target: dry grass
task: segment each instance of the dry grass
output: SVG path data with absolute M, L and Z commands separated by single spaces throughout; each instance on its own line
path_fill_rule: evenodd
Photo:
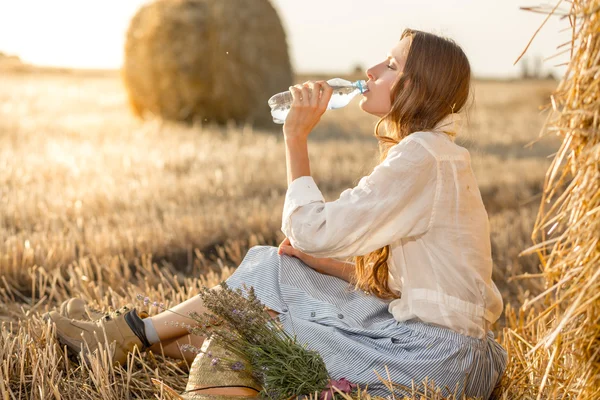
M 506 343 L 514 349 L 512 366 L 508 371 L 514 391 L 532 398 L 575 398 L 585 400 L 597 399 L 600 395 L 600 235 L 600 112 L 600 35 L 600 0 L 576 0 L 571 2 L 568 11 L 558 10 L 559 2 L 554 6 L 546 6 L 544 12 L 550 16 L 555 13 L 568 16 L 572 29 L 572 40 L 566 43 L 570 58 L 566 72 L 552 96 L 552 110 L 543 133 L 560 137 L 563 141 L 545 177 L 542 199 L 532 235 L 536 243 L 523 254 L 537 254 L 541 262 L 544 281 L 544 292 L 528 300 L 517 314 L 510 312 L 510 321 Z
M 253 244 L 277 245 L 284 238 L 279 229 L 286 184 L 284 145 L 280 137 L 266 132 L 209 126 L 185 127 L 156 121 L 140 122 L 128 114 L 126 96 L 117 75 L 43 74 L 2 74 L 0 78 L 0 317 L 4 321 L 0 335 L 0 391 L 4 399 L 23 398 L 102 399 L 155 397 L 151 378 L 158 378 L 176 388 L 185 388 L 187 367 L 185 363 L 151 354 L 134 354 L 128 371 L 108 367 L 108 360 L 100 358 L 91 370 L 68 363 L 38 316 L 68 297 L 80 295 L 98 307 L 118 307 L 142 292 L 171 306 L 197 293 L 202 284 L 213 285 L 230 274 Z M 559 141 L 549 138 L 529 149 L 522 147 L 536 138 L 545 118 L 537 110 L 557 84 L 553 82 L 481 82 L 476 82 L 476 106 L 471 115 L 471 125 L 459 142 L 471 151 L 474 168 L 490 218 L 495 266 L 493 277 L 506 303 L 518 307 L 528 296 L 544 289 L 541 279 L 512 280 L 516 275 L 539 273 L 537 256 L 518 257 L 518 253 L 528 247 L 544 175 Z M 354 102 L 346 108 L 328 112 L 311 137 L 310 152 L 312 173 L 329 201 L 370 171 L 377 161 L 377 141 L 371 136 L 376 118 L 361 113 Z M 502 342 L 503 315 L 493 329 Z

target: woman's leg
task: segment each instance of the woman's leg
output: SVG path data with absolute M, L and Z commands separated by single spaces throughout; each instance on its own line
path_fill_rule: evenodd
M 153 345 L 148 349 L 156 354 L 160 354 L 166 356 L 177 359 L 184 359 L 191 365 L 196 355 L 194 352 L 180 350 L 180 347 L 185 344 L 189 344 L 197 348 L 201 348 L 205 338 L 198 335 L 188 334 L 179 338 L 158 342 Z
M 204 306 L 200 296 L 195 296 L 183 302 L 150 318 L 161 342 L 153 344 L 149 349 L 158 354 L 162 354 L 174 358 L 181 359 L 185 358 L 188 362 L 192 362 L 195 356 L 192 352 L 182 352 L 179 347 L 184 344 L 190 344 L 200 349 L 205 338 L 198 335 L 190 334 L 187 328 L 181 326 L 181 324 L 189 325 L 193 326 L 195 322 L 187 316 L 189 312 L 195 311 L 200 315 L 208 311 Z M 273 319 L 278 317 L 279 313 L 270 309 L 266 309 Z M 222 287 L 218 285 L 210 289 L 219 291 Z M 179 322 L 180 326 L 172 326 L 173 322 Z M 178 313 L 178 314 L 169 311 L 170 309 Z
M 170 340 L 180 338 L 189 334 L 188 330 L 182 325 L 194 325 L 195 321 L 187 315 L 191 312 L 196 312 L 202 316 L 204 312 L 210 312 L 204 307 L 201 296 L 197 295 L 181 303 L 150 318 L 159 338 L 161 342 Z M 222 286 L 218 285 L 210 289 L 219 291 Z M 178 322 L 179 326 L 171 325 Z

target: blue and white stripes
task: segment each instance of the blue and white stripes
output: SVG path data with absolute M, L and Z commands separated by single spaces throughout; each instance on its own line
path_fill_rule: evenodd
M 287 332 L 296 336 L 299 343 L 319 352 L 332 379 L 345 378 L 363 388 L 367 385 L 370 395 L 389 396 L 391 392 L 378 378 L 374 371 L 387 380 L 386 365 L 392 382 L 405 385 L 419 389 L 426 376 L 442 389 L 444 397 L 456 391 L 458 396 L 477 396 L 487 399 L 506 368 L 507 352 L 494 339 L 493 331 L 489 331 L 485 340 L 460 334 L 444 327 L 424 323 L 416 319 L 398 323 L 388 311 L 389 302 L 353 289 L 352 285 L 338 278 L 316 272 L 297 258 L 278 254 L 275 246 L 255 246 L 250 249 L 239 267 L 225 282 L 233 288 L 241 288 L 243 283 L 254 287 L 257 297 L 268 307 L 280 313 L 279 319 Z M 395 395 L 410 395 L 396 387 Z

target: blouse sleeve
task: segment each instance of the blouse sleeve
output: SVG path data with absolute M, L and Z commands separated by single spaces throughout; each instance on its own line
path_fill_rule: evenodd
M 282 217 L 282 231 L 290 241 L 292 246 L 315 257 L 341 258 L 367 254 L 399 239 L 423 234 L 430 228 L 436 194 L 437 164 L 435 157 L 417 141 L 406 138 L 389 149 L 386 159 L 374 168 L 370 175 L 363 177 L 355 188 L 344 190 L 336 201 L 326 202 L 311 176 L 303 176 L 296 179 L 290 184 L 286 193 Z

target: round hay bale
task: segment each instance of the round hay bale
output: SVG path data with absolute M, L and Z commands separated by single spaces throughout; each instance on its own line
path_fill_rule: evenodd
M 276 11 L 268 0 L 157 0 L 142 6 L 132 19 L 126 34 L 125 57 L 122 74 L 133 112 L 142 118 L 147 112 L 171 120 L 192 122 L 197 121 L 224 124 L 231 120 L 240 124 L 247 123 L 261 127 L 274 127 L 267 100 L 275 93 L 286 90 L 292 83 L 292 72 L 285 32 Z

